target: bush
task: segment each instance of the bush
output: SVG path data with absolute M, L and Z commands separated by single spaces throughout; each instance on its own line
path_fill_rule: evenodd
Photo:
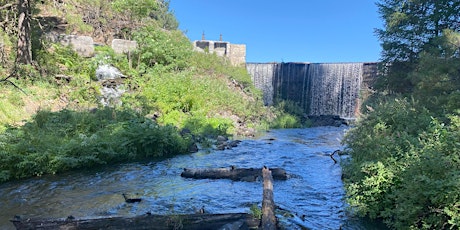
M 138 87 L 135 94 L 126 99 L 129 105 L 139 101 L 148 106 L 142 106 L 143 109 L 148 108 L 147 114 L 159 113 L 157 121 L 162 124 L 170 124 L 180 128 L 187 128 L 197 134 L 209 135 L 220 134 L 233 134 L 238 121 L 243 122 L 249 126 L 257 123 L 262 120 L 267 111 L 259 101 L 255 100 L 253 96 L 259 93 L 254 87 L 246 87 L 236 79 L 246 79 L 248 73 L 240 71 L 244 67 L 234 67 L 222 59 L 210 54 L 203 54 L 193 53 L 194 61 L 190 61 L 190 65 L 194 66 L 181 71 L 173 71 L 160 65 L 153 68 L 147 73 L 132 79 Z
M 181 32 L 176 30 L 172 31 L 168 31 L 152 26 L 147 26 L 140 29 L 134 34 L 134 40 L 138 41 L 138 51 L 133 55 L 138 57 L 139 63 L 137 63 L 138 67 L 141 72 L 146 72 L 149 68 L 153 68 L 154 66 L 159 65 L 172 69 L 179 70 L 189 66 L 188 61 L 192 53 L 192 46 L 189 40 Z
M 382 218 L 388 225 L 397 229 L 415 228 L 428 229 L 437 229 L 458 228 L 460 188 L 459 178 L 460 172 L 459 144 L 460 136 L 459 116 L 450 116 L 450 124 L 446 125 L 439 122 L 425 109 L 416 102 L 403 99 L 394 99 L 389 101 L 383 101 L 373 111 L 348 133 L 344 141 L 351 156 L 350 160 L 343 164 L 348 199 L 351 209 L 363 216 L 368 216 L 372 218 Z
M 79 112 L 64 110 L 58 112 L 40 111 L 34 116 L 33 120 L 20 127 L 10 127 L 0 135 L 0 181 L 15 179 L 46 174 L 54 174 L 59 172 L 81 168 L 88 168 L 97 165 L 170 156 L 186 152 L 192 140 L 180 136 L 176 128 L 172 126 L 161 126 L 152 121 L 128 110 L 123 111 L 106 108 L 100 109 L 93 113 L 89 112 Z
M 419 135 L 420 145 L 410 150 L 410 154 L 413 156 L 410 163 L 406 169 L 401 175 L 401 184 L 394 192 L 394 200 L 397 205 L 391 212 L 392 216 L 395 220 L 393 226 L 399 229 L 409 226 L 420 229 L 460 229 L 460 129 L 459 116 L 451 116 L 451 125 L 447 126 L 434 120 L 427 131 Z
M 308 126 L 304 111 L 298 104 L 292 101 L 286 100 L 281 100 L 276 103 L 276 116 L 274 120 L 270 124 L 270 128 L 299 128 L 303 126 L 303 125 Z

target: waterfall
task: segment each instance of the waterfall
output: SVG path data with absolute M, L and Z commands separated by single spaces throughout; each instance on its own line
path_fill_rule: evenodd
M 344 118 L 355 118 L 359 105 L 359 95 L 363 78 L 363 69 L 364 63 L 247 63 L 247 69 L 256 87 L 262 90 L 264 97 L 264 103 L 267 105 L 274 105 L 278 99 L 289 100 L 298 103 L 303 109 L 306 115 L 312 116 L 329 115 L 335 115 Z
M 273 82 L 275 63 L 259 63 L 257 64 L 247 64 L 247 71 L 251 74 L 252 80 L 256 88 L 260 89 L 263 93 L 263 98 L 264 104 L 270 106 L 274 104 L 274 97 Z
M 358 104 L 360 86 L 362 81 L 363 67 L 363 63 L 347 63 L 345 64 L 311 64 L 310 69 L 309 76 L 311 79 L 311 94 L 309 99 L 310 103 L 310 109 L 308 114 L 316 116 L 321 115 L 338 115 L 343 118 L 354 118 Z
M 100 90 L 101 95 L 99 99 L 100 103 L 104 106 L 121 106 L 122 104 L 121 98 L 122 94 L 126 91 L 125 87 L 121 84 L 123 79 L 127 77 L 121 73 L 118 69 L 112 66 L 105 64 L 97 66 L 99 67 L 96 70 L 96 78 L 100 81 L 102 86 Z

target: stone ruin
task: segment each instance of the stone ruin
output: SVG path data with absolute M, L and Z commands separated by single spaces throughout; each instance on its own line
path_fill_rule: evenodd
M 88 36 L 76 35 L 71 35 L 51 33 L 47 35 L 47 39 L 52 42 L 61 44 L 64 46 L 69 46 L 82 57 L 91 57 L 94 55 L 95 51 L 94 47 L 101 44 L 95 43 L 92 37 Z M 120 39 L 113 39 L 111 46 L 115 53 L 129 53 L 137 48 L 137 42 L 135 41 Z

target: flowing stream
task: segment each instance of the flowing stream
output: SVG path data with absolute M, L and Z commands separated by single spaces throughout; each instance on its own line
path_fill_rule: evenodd
M 287 181 L 274 181 L 274 194 L 275 204 L 283 210 L 277 214 L 283 229 L 360 229 L 386 229 L 378 224 L 352 217 L 347 214 L 340 165 L 333 162 L 329 154 L 344 147 L 339 143 L 347 129 L 343 127 L 315 127 L 317 128 L 272 130 L 260 138 L 243 140 L 238 147 L 222 151 L 202 151 L 194 154 L 177 156 L 171 159 L 146 163 L 135 163 L 112 166 L 90 171 L 69 173 L 64 175 L 48 176 L 7 183 L 0 185 L 0 229 L 15 229 L 9 221 L 15 215 L 19 215 L 23 218 L 37 217 L 50 218 L 64 218 L 70 215 L 79 218 L 101 216 L 131 216 L 144 214 L 148 212 L 158 214 L 193 213 L 202 207 L 209 213 L 232 213 L 243 212 L 250 213 L 250 207 L 254 204 L 261 205 L 262 197 L 262 182 L 236 182 L 228 180 L 215 180 L 205 179 L 199 180 L 182 178 L 180 174 L 184 168 L 200 167 L 227 167 L 233 165 L 237 167 L 283 167 L 291 177 Z M 139 203 L 129 204 L 124 202 L 122 193 L 144 199 Z M 293 215 L 285 215 L 287 211 Z

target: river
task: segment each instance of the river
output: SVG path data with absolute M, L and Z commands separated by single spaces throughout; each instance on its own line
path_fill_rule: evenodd
M 23 218 L 35 217 L 52 218 L 64 218 L 70 215 L 79 218 L 101 216 L 131 216 L 144 214 L 148 212 L 158 214 L 193 213 L 203 206 L 207 213 L 225 213 L 250 212 L 250 207 L 254 204 L 261 205 L 262 195 L 262 182 L 236 182 L 228 180 L 217 180 L 205 179 L 199 180 L 182 178 L 180 174 L 184 168 L 227 167 L 232 165 L 238 167 L 255 167 L 259 168 L 263 166 L 284 168 L 290 174 L 287 181 L 274 181 L 274 203 L 283 210 L 287 210 L 293 215 L 282 215 L 284 211 L 277 214 L 283 229 L 368 229 L 386 229 L 380 224 L 363 220 L 349 215 L 344 199 L 345 195 L 341 178 L 341 167 L 330 158 L 329 154 L 344 147 L 339 143 L 346 131 L 346 127 L 318 127 L 303 129 L 289 129 L 273 130 L 258 138 L 243 140 L 238 147 L 221 151 L 203 151 L 156 162 L 123 164 L 115 166 L 106 166 L 96 170 L 53 175 L 0 184 L 0 229 L 15 229 L 9 221 L 15 215 L 19 215 Z M 129 204 L 124 202 L 122 193 L 144 199 L 139 203 Z

